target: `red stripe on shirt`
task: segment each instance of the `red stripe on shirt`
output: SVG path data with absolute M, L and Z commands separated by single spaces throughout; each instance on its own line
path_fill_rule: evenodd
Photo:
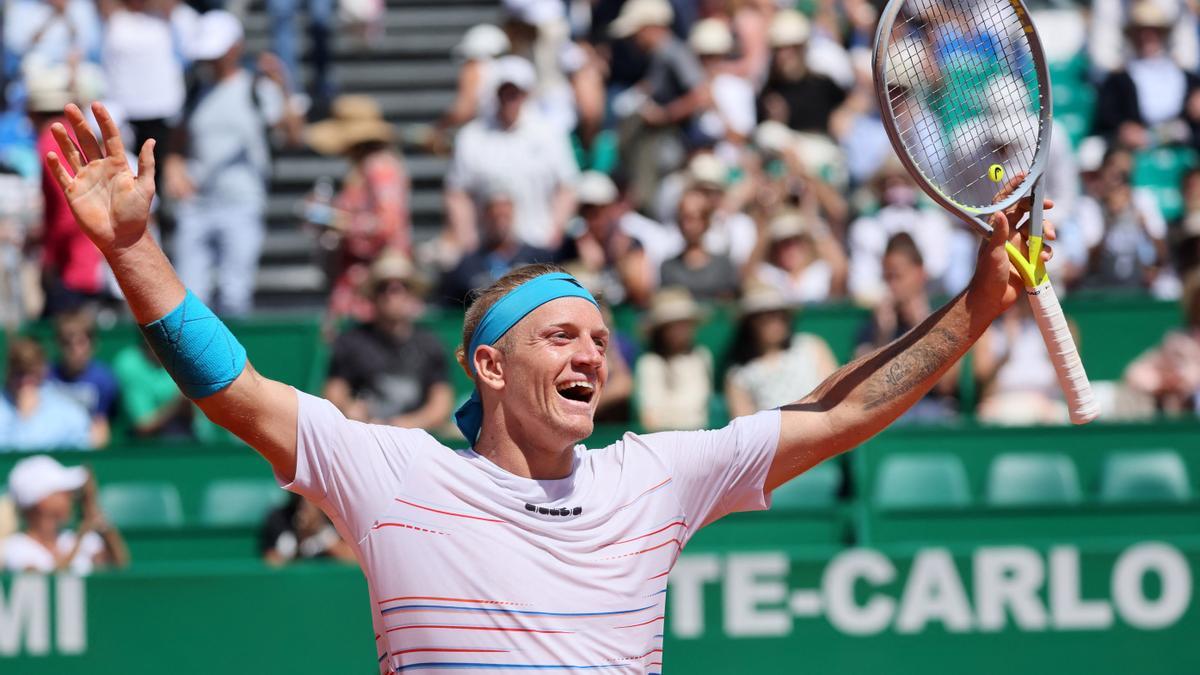
M 504 523 L 505 521 L 497 519 L 479 516 L 464 514 L 432 508 L 404 500 L 396 497 L 395 501 L 418 508 L 432 512 L 451 516 L 476 520 L 487 522 L 500 523 Z

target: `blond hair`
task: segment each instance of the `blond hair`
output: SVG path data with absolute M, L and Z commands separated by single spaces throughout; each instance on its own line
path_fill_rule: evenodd
M 557 264 L 537 263 L 525 265 L 512 269 L 487 287 L 472 292 L 464 317 L 464 321 L 461 344 L 456 348 L 456 359 L 468 376 L 473 376 L 467 360 L 470 342 L 483 317 L 490 308 L 505 295 L 519 286 L 537 277 L 547 274 L 565 271 Z

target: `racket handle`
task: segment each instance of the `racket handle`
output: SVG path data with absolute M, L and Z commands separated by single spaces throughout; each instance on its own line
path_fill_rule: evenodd
M 1071 422 L 1075 424 L 1084 424 L 1096 418 L 1099 412 L 1089 381 L 1056 293 L 1047 278 L 1040 286 L 1026 289 L 1033 312 L 1044 339 L 1059 381 L 1065 395 Z

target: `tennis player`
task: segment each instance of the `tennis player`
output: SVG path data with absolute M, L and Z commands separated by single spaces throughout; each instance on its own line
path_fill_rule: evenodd
M 662 671 L 666 582 L 680 551 L 698 529 L 730 512 L 767 508 L 773 488 L 875 435 L 919 399 L 1024 290 L 1003 248 L 1018 209 L 994 218 L 995 234 L 984 244 L 969 288 L 904 337 L 840 369 L 812 393 L 794 404 L 737 419 L 720 430 L 627 435 L 608 447 L 588 451 L 578 443 L 593 431 L 592 416 L 607 378 L 605 355 L 612 339 L 593 298 L 572 277 L 545 266 L 520 267 L 484 290 L 466 313 L 460 361 L 475 379 L 476 392 L 456 415 L 469 447 L 451 451 L 424 431 L 347 421 L 332 404 L 258 375 L 223 322 L 185 289 L 145 226 L 154 189 L 152 141 L 142 147 L 137 176 L 128 168 L 117 128 L 103 106 L 93 105 L 103 138 L 96 141 L 77 107 L 66 108 L 78 147 L 61 124 L 52 128 L 61 149 L 46 158 L 80 225 L 108 260 L 149 343 L 181 388 L 213 421 L 234 432 L 270 462 L 281 485 L 319 504 L 353 548 L 367 578 L 380 672 L 579 670 L 648 674 Z

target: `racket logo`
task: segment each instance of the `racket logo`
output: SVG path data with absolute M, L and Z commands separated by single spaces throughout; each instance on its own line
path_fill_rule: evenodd
M 1004 168 L 999 164 L 993 164 L 989 167 L 988 174 L 989 178 L 995 183 L 1000 183 L 1004 177 Z

